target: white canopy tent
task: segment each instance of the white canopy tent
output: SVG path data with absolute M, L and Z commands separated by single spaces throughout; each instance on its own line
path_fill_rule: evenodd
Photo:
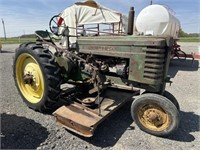
M 77 27 L 81 26 L 82 25 L 103 24 L 108 24 L 113 25 L 112 33 L 118 34 L 121 33 L 125 33 L 127 30 L 127 24 L 128 20 L 127 16 L 124 15 L 120 13 L 105 7 L 101 5 L 95 1 L 91 0 L 89 0 L 82 2 L 78 2 L 76 3 L 70 7 L 66 8 L 60 15 L 63 19 L 62 26 L 68 26 L 69 28 L 70 33 L 68 34 L 76 36 L 77 34 Z M 70 39 L 70 43 L 72 43 L 76 42 L 76 37 L 71 37 Z M 64 27 L 60 27 L 58 32 L 62 32 L 63 28 Z M 67 40 L 62 40 L 65 41 Z

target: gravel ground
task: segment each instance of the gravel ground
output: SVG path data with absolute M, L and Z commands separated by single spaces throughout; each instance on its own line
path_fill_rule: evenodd
M 174 134 L 167 138 L 156 137 L 143 132 L 139 129 L 131 119 L 130 110 L 130 104 L 126 105 L 119 110 L 97 127 L 95 134 L 92 138 L 83 138 L 62 128 L 56 124 L 53 116 L 39 113 L 30 109 L 24 104 L 15 87 L 12 75 L 12 62 L 14 53 L 14 49 L 19 45 L 3 45 L 3 51 L 0 55 L 0 78 L 1 84 L 0 93 L 1 107 L 0 105 L 1 121 L 1 149 L 67 149 L 72 150 L 87 149 L 96 150 L 100 149 L 127 150 L 137 149 L 144 150 L 181 150 L 185 149 L 194 150 L 200 150 L 200 85 L 199 87 L 200 80 L 199 61 L 195 60 L 192 67 L 192 61 L 188 60 L 181 62 L 177 60 L 173 60 L 170 65 L 169 74 L 171 75 L 173 83 L 172 86 L 167 85 L 167 90 L 169 91 L 178 99 L 181 109 L 180 115 L 181 121 L 179 129 Z M 191 44 L 185 43 L 180 43 L 183 44 L 183 49 L 191 49 Z M 193 43 L 192 48 L 198 52 L 199 43 Z

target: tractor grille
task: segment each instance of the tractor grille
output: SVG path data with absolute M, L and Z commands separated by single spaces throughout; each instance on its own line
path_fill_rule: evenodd
M 143 50 L 145 51 L 143 52 L 146 52 L 145 62 L 144 69 L 144 78 L 147 79 L 162 79 L 164 74 L 165 58 L 165 49 L 152 48 L 148 48 Z

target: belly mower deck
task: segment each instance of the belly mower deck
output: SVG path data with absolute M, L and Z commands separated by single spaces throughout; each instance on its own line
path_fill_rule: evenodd
M 119 108 L 134 96 L 139 94 L 139 90 L 130 90 L 132 91 L 117 89 L 109 88 L 101 94 L 99 98 L 100 100 L 100 104 L 95 104 L 98 106 L 94 108 L 89 108 L 77 102 L 73 101 L 66 105 L 64 105 L 57 109 L 53 114 L 56 118 L 57 122 L 69 130 L 78 134 L 87 137 L 92 137 L 97 126 L 116 110 Z

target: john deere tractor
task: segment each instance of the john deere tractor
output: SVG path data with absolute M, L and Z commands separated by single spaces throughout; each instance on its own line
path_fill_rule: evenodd
M 170 77 L 167 75 L 169 66 L 170 54 L 173 43 L 173 39 L 170 37 L 146 36 L 137 36 L 129 34 L 117 36 L 111 34 L 104 36 L 89 36 L 77 37 L 76 43 L 69 43 L 71 36 L 69 30 L 70 27 L 66 26 L 60 35 L 55 32 L 51 33 L 47 31 L 36 31 L 37 38 L 35 43 L 23 43 L 16 50 L 13 69 L 16 86 L 24 102 L 32 109 L 42 112 L 52 111 L 58 122 L 68 129 L 86 137 L 92 136 L 96 127 L 112 113 L 129 100 L 133 100 L 130 112 L 135 123 L 145 132 L 158 136 L 165 136 L 170 134 L 178 128 L 179 120 L 179 106 L 177 101 L 169 92 L 165 91 L 166 82 L 170 82 Z M 66 47 L 59 45 L 59 38 L 65 38 L 68 43 Z M 63 105 L 58 105 L 59 102 Z

